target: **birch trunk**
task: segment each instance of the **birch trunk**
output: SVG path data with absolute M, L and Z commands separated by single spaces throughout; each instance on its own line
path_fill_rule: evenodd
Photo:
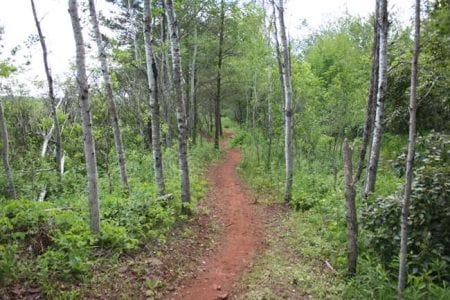
M 140 56 L 139 53 L 139 49 L 137 37 L 138 31 L 138 20 L 136 12 L 134 8 L 133 7 L 133 0 L 128 0 L 127 3 L 128 12 L 131 19 L 132 27 L 132 33 L 133 37 L 132 38 L 134 54 L 134 60 L 135 60 L 138 65 Z
M 181 177 L 181 197 L 183 205 L 183 213 L 189 213 L 188 203 L 190 202 L 190 192 L 189 173 L 187 149 L 187 135 L 185 106 L 185 102 L 183 90 L 183 86 L 180 51 L 180 47 L 178 37 L 178 33 L 177 22 L 172 0 L 165 0 L 166 8 L 166 12 L 170 37 L 174 82 L 176 101 L 179 147 L 179 162 Z
M 0 123 L 2 138 L 2 155 L 5 172 L 7 178 L 8 190 L 8 196 L 12 199 L 16 199 L 17 197 L 15 189 L 13 176 L 9 158 L 9 138 L 6 121 L 4 114 L 3 103 L 0 97 Z
M 87 79 L 85 60 L 85 52 L 84 43 L 78 10 L 78 5 L 77 0 L 69 0 L 69 12 L 71 19 L 73 30 L 76 48 L 77 79 L 79 92 L 79 102 L 81 110 L 84 149 L 88 184 L 88 194 L 90 214 L 90 227 L 93 233 L 99 234 L 100 230 L 99 199 L 97 167 L 95 145 L 93 134 L 91 110 L 89 100 L 89 89 Z
M 348 143 L 347 139 L 345 138 L 343 148 L 344 172 L 345 187 L 346 209 L 347 231 L 347 239 L 348 247 L 347 245 L 348 257 L 348 274 L 353 276 L 356 272 L 358 251 L 357 246 L 357 241 L 358 229 L 355 199 L 356 194 L 353 181 L 352 174 L 352 151 Z
M 388 23 L 387 0 L 381 0 L 379 19 L 380 33 L 379 68 L 377 98 L 375 116 L 375 120 L 371 150 L 367 174 L 367 178 L 364 193 L 364 198 L 367 200 L 368 195 L 374 191 L 378 166 L 379 157 L 380 153 L 383 124 L 384 106 L 385 95 L 387 87 L 387 49 L 388 27 Z
M 216 149 L 219 149 L 219 141 L 221 133 L 221 114 L 220 109 L 221 87 L 221 81 L 223 57 L 224 28 L 225 11 L 224 4 L 224 0 L 221 0 L 220 17 L 219 38 L 219 42 L 217 71 L 216 94 L 214 110 L 215 122 L 215 126 L 214 145 Z
M 196 61 L 198 48 L 197 31 L 197 26 L 195 22 L 194 33 L 194 44 L 193 55 L 191 64 L 190 69 L 190 101 L 192 104 L 193 109 L 192 114 L 192 140 L 193 144 L 197 144 L 196 143 L 198 120 L 198 106 L 196 96 Z
M 160 117 L 159 97 L 157 87 L 157 70 L 153 52 L 152 41 L 152 28 L 151 22 L 152 18 L 151 11 L 151 0 L 144 0 L 144 39 L 148 82 L 150 93 L 149 99 L 151 115 L 152 146 L 153 157 L 155 172 L 155 178 L 158 192 L 161 196 L 165 194 L 165 186 L 163 169 L 162 154 L 161 150 Z
M 102 41 L 94 0 L 89 0 L 90 19 L 93 27 L 95 41 L 96 41 L 98 53 L 98 57 L 101 67 L 109 109 L 109 116 L 113 134 L 117 158 L 123 187 L 129 194 L 130 190 L 128 179 L 128 175 L 126 165 L 126 161 L 123 144 L 121 132 L 119 124 L 118 114 L 116 104 L 114 98 L 113 89 L 111 81 L 105 46 Z
M 292 90 L 290 69 L 289 56 L 289 51 L 284 20 L 284 13 L 283 0 L 279 0 L 278 10 L 279 28 L 279 34 L 281 41 L 281 52 L 282 58 L 281 63 L 283 82 L 284 97 L 285 133 L 285 189 L 284 198 L 286 202 L 290 202 L 292 195 L 293 173 L 293 150 L 292 143 L 293 131 L 292 120 L 293 116 L 292 103 Z
M 273 15 L 274 36 L 275 44 L 275 48 L 277 55 L 277 60 L 279 75 L 279 79 L 281 86 L 282 97 L 283 125 L 285 124 L 285 116 L 284 112 L 285 106 L 285 95 L 283 73 L 282 54 L 280 48 L 279 36 L 279 32 L 277 23 L 276 19 L 276 7 L 275 0 L 270 0 L 272 1 Z
M 43 54 L 43 59 L 46 76 L 48 87 L 48 94 L 50 102 L 51 113 L 53 121 L 53 125 L 52 128 L 54 129 L 55 143 L 56 161 L 57 167 L 56 167 L 59 183 L 61 183 L 63 174 L 62 157 L 63 156 L 62 151 L 61 132 L 58 119 L 57 112 L 57 106 L 55 97 L 54 93 L 53 80 L 51 72 L 48 61 L 48 53 L 46 44 L 38 18 L 35 5 L 34 0 L 31 0 L 32 11 L 41 46 Z
M 418 72 L 418 63 L 420 48 L 420 0 L 416 0 L 415 7 L 414 36 L 414 44 L 411 74 L 411 85 L 409 110 L 410 114 L 409 123 L 409 128 L 408 151 L 406 165 L 405 184 L 402 204 L 401 223 L 401 232 L 400 257 L 398 285 L 398 296 L 401 298 L 402 293 L 406 286 L 407 280 L 407 253 L 408 231 L 408 227 L 409 205 L 411 193 L 413 177 L 413 169 L 415 153 L 416 131 L 417 90 Z
M 373 43 L 372 48 L 372 65 L 370 85 L 369 90 L 367 102 L 366 115 L 365 125 L 363 130 L 362 143 L 360 151 L 359 159 L 354 181 L 355 183 L 359 181 L 364 167 L 364 164 L 371 133 L 373 129 L 374 116 L 374 112 L 376 107 L 376 99 L 378 83 L 379 59 L 379 38 L 380 36 L 378 23 L 379 9 L 379 1 L 377 0 L 376 4 L 374 20 Z

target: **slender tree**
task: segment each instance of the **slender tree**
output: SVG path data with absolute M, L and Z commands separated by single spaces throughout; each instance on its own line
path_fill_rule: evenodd
M 8 192 L 9 198 L 14 199 L 18 198 L 17 197 L 14 182 L 13 176 L 12 169 L 10 165 L 9 154 L 9 137 L 7 127 L 3 106 L 3 102 L 0 97 L 0 126 L 2 137 L 2 155 L 5 172 L 7 178 L 8 188 Z
M 374 191 L 378 166 L 381 144 L 383 124 L 384 106 L 385 95 L 387 88 L 387 49 L 388 27 L 388 23 L 387 0 L 380 0 L 380 9 L 379 20 L 378 22 L 380 27 L 379 52 L 379 68 L 377 96 L 375 115 L 375 122 L 373 132 L 372 144 L 371 149 L 364 192 L 364 197 L 366 200 L 370 193 Z
M 400 258 L 398 282 L 398 295 L 400 299 L 403 291 L 405 289 L 407 280 L 407 257 L 408 227 L 409 205 L 412 187 L 413 175 L 413 169 L 415 153 L 416 131 L 417 90 L 418 74 L 418 64 L 420 48 L 420 0 L 416 0 L 415 5 L 414 32 L 414 42 L 413 55 L 411 67 L 411 81 L 410 98 L 409 111 L 410 115 L 409 120 L 409 127 L 408 150 L 406 164 L 406 168 L 404 192 L 402 204 L 401 223 L 401 231 Z
M 198 43 L 197 22 L 194 25 L 194 37 L 193 50 L 192 59 L 190 67 L 190 97 L 189 101 L 192 105 L 192 127 L 191 131 L 193 144 L 196 144 L 197 135 L 198 119 L 198 107 L 196 91 L 197 87 L 196 85 L 197 81 L 196 76 L 196 64 L 198 48 Z
M 379 41 L 380 35 L 378 22 L 379 10 L 379 5 L 380 1 L 376 0 L 375 7 L 374 24 L 373 33 L 372 58 L 372 63 L 371 76 L 369 90 L 367 99 L 366 116 L 363 132 L 362 139 L 362 143 L 360 151 L 358 163 L 354 180 L 355 183 L 359 181 L 363 170 L 366 156 L 367 149 L 373 128 L 374 118 L 374 114 L 376 106 L 376 100 L 378 84 L 379 58 Z
M 91 110 L 89 98 L 89 89 L 87 79 L 85 60 L 85 52 L 84 43 L 78 10 L 78 5 L 77 0 L 69 0 L 69 12 L 71 19 L 75 42 L 76 48 L 77 84 L 78 82 L 79 100 L 81 111 L 83 135 L 83 141 L 87 174 L 88 188 L 88 194 L 90 214 L 90 227 L 92 231 L 97 234 L 100 232 L 99 196 L 98 185 L 98 178 L 96 157 L 95 144 L 93 135 Z
M 159 195 L 164 195 L 165 191 L 161 145 L 160 130 L 160 117 L 159 96 L 157 86 L 157 69 L 154 57 L 152 43 L 152 29 L 151 0 L 144 0 L 144 39 L 148 82 L 150 93 L 149 98 L 151 115 L 152 125 L 152 146 L 156 183 Z
M 284 110 L 285 152 L 285 187 L 284 198 L 286 202 L 290 202 L 292 195 L 293 173 L 293 145 L 292 141 L 293 137 L 293 123 L 292 94 L 292 88 L 290 66 L 289 50 L 284 19 L 284 13 L 283 0 L 279 0 L 277 7 L 278 13 L 279 28 L 278 29 L 281 42 L 281 47 L 280 51 L 281 57 L 280 61 L 283 81 L 282 79 L 282 84 L 284 99 Z
M 57 169 L 57 173 L 60 184 L 61 183 L 63 172 L 63 150 L 61 138 L 61 131 L 58 119 L 57 112 L 57 106 L 56 99 L 54 94 L 53 79 L 48 61 L 48 53 L 44 35 L 43 35 L 39 19 L 38 19 L 34 0 L 31 0 L 32 11 L 41 46 L 42 49 L 44 66 L 47 80 L 48 88 L 48 93 L 50 104 L 51 114 L 53 121 L 53 129 L 55 140 L 55 146 Z
M 165 0 L 165 6 L 169 30 L 172 59 L 174 84 L 176 100 L 176 106 L 178 129 L 179 151 L 179 164 L 181 176 L 181 197 L 183 204 L 183 210 L 185 213 L 189 213 L 188 203 L 190 202 L 190 188 L 189 177 L 187 137 L 187 128 L 185 108 L 185 97 L 183 91 L 183 82 L 181 64 L 180 48 L 178 36 L 178 30 L 177 21 L 173 5 L 172 0 Z
M 109 115 L 110 123 L 112 128 L 116 152 L 123 188 L 129 193 L 130 189 L 128 179 L 125 154 L 123 144 L 121 130 L 120 130 L 118 114 L 116 104 L 114 98 L 114 94 L 112 85 L 110 75 L 105 46 L 102 40 L 97 14 L 95 6 L 94 0 L 89 0 L 89 4 L 90 20 L 93 26 L 94 36 L 97 46 L 98 54 L 98 58 L 100 62 L 109 109 Z
M 223 56 L 224 31 L 225 7 L 224 0 L 221 0 L 220 11 L 220 16 L 219 37 L 218 56 L 216 86 L 216 93 L 214 109 L 214 122 L 215 126 L 214 141 L 214 145 L 216 149 L 219 149 L 219 141 L 221 133 L 221 112 L 220 105 L 221 91 L 221 87 Z
M 358 253 L 357 244 L 358 227 L 355 200 L 356 194 L 352 174 L 352 151 L 348 143 L 347 139 L 344 140 L 343 149 L 344 172 L 345 188 L 345 196 L 346 200 L 345 205 L 346 209 L 347 231 L 347 239 L 348 247 L 347 245 L 348 257 L 348 274 L 353 276 L 356 272 L 357 260 Z

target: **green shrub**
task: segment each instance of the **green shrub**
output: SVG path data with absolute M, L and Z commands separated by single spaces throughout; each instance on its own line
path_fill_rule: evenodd
M 414 179 L 411 197 L 409 221 L 409 232 L 408 246 L 410 254 L 408 258 L 410 273 L 417 275 L 429 272 L 437 281 L 450 280 L 450 181 L 449 150 L 450 140 L 448 136 L 432 133 L 426 137 L 420 138 L 418 143 L 414 174 Z M 400 236 L 400 217 L 402 190 L 390 196 L 377 199 L 367 207 L 364 218 L 364 226 L 371 234 L 371 243 L 375 251 L 388 266 L 398 256 Z M 404 165 L 405 156 L 401 155 L 394 163 L 400 175 L 404 172 L 400 166 Z

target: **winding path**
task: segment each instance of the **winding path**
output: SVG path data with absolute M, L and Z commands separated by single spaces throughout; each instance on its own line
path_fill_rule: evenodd
M 226 159 L 212 166 L 208 173 L 208 179 L 210 191 L 206 197 L 211 197 L 214 201 L 209 201 L 214 206 L 212 210 L 216 211 L 223 227 L 216 252 L 201 265 L 192 277 L 187 279 L 177 291 L 169 295 L 169 299 L 198 300 L 223 299 L 230 298 L 231 289 L 233 284 L 251 263 L 261 245 L 262 237 L 262 218 L 253 202 L 251 195 L 239 178 L 236 169 L 242 155 L 238 149 L 226 149 Z

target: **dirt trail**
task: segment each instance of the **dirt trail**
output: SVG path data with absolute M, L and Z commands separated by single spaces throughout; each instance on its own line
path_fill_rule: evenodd
M 226 159 L 211 167 L 208 173 L 208 179 L 210 191 L 206 197 L 212 197 L 212 210 L 217 212 L 220 221 L 223 225 L 220 241 L 215 254 L 205 260 L 205 264 L 200 265 L 196 273 L 184 282 L 178 290 L 169 296 L 169 299 L 198 300 L 223 299 L 229 298 L 233 283 L 238 279 L 244 270 L 248 267 L 261 245 L 262 237 L 261 231 L 263 222 L 261 216 L 257 211 L 253 198 L 239 179 L 236 168 L 241 158 L 241 152 L 236 149 L 226 149 Z

